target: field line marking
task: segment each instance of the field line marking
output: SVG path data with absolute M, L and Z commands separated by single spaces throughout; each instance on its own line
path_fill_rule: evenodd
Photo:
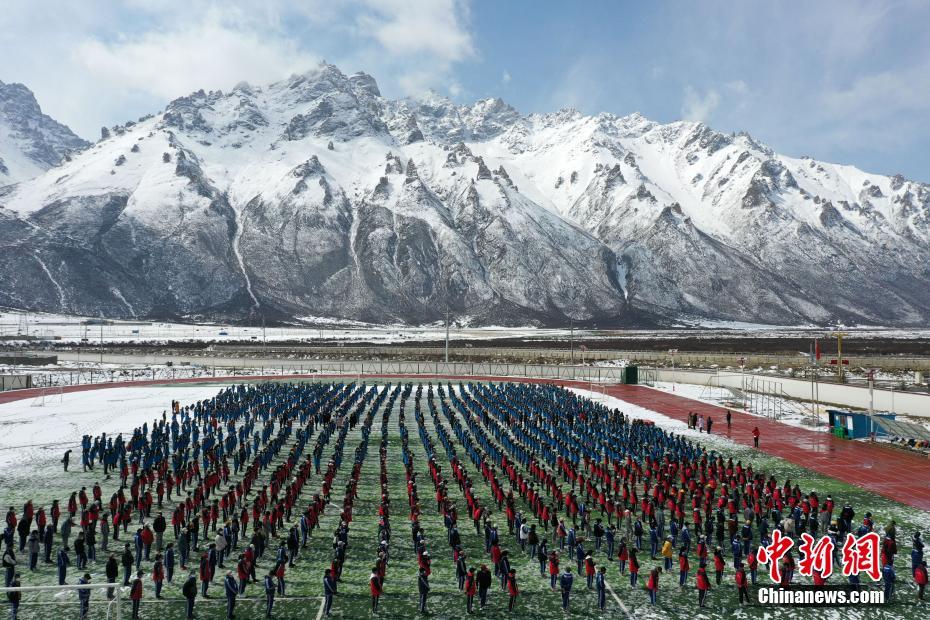
M 632 620 L 632 615 L 628 609 L 617 595 L 614 590 L 611 586 L 610 583 L 605 580 L 604 582 L 606 587 L 610 593 L 612 597 L 616 602 L 622 610 L 628 619 Z
M 318 612 L 316 616 L 316 620 L 320 620 L 323 616 L 325 604 L 325 597 L 319 597 L 321 598 L 320 605 Z

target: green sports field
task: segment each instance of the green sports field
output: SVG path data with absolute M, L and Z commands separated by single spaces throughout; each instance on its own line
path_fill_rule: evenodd
M 671 574 L 662 576 L 658 605 L 651 606 L 643 586 L 649 570 L 660 563 L 641 553 L 640 586 L 634 590 L 609 562 L 607 612 L 597 610 L 595 592 L 586 590 L 584 580 L 576 577 L 569 617 L 616 618 L 765 618 L 821 616 L 841 618 L 923 618 L 930 612 L 930 602 L 918 603 L 909 576 L 910 534 L 930 529 L 930 514 L 887 500 L 850 485 L 736 445 L 723 449 L 717 439 L 712 447 L 776 476 L 780 484 L 787 478 L 821 495 L 832 494 L 838 505 L 850 501 L 860 515 L 870 509 L 879 527 L 893 518 L 898 524 L 899 553 L 897 557 L 898 591 L 891 603 L 879 608 L 782 609 L 757 606 L 739 607 L 730 566 L 721 585 L 711 591 L 706 608 L 699 610 L 694 582 L 694 559 L 688 588 L 679 589 L 676 565 Z M 375 415 L 349 536 L 349 549 L 332 615 L 341 618 L 370 617 L 368 582 L 377 547 L 379 491 L 379 449 L 383 411 Z M 399 399 L 388 419 L 388 467 L 392 505 L 392 534 L 391 553 L 378 618 L 417 617 L 416 557 L 411 544 L 406 507 L 407 498 L 398 419 Z M 321 609 L 323 569 L 329 566 L 332 534 L 338 523 L 342 494 L 351 469 L 351 456 L 362 438 L 359 426 L 348 435 L 345 447 L 346 457 L 333 485 L 332 502 L 299 559 L 287 575 L 288 598 L 277 600 L 275 618 L 316 618 Z M 406 406 L 409 444 L 419 476 L 419 488 L 423 512 L 420 525 L 425 529 L 433 559 L 429 611 L 436 619 L 465 617 L 465 597 L 456 587 L 455 573 L 441 515 L 435 510 L 425 451 L 417 433 L 412 400 Z M 501 513 L 495 520 L 502 533 L 502 548 L 508 549 L 521 591 L 514 614 L 507 613 L 507 596 L 494 583 L 487 608 L 473 615 L 482 617 L 550 618 L 563 616 L 560 594 L 550 590 L 548 576 L 540 578 L 537 561 L 522 554 L 515 538 L 507 534 L 505 517 Z M 67 499 L 64 491 L 94 484 L 95 474 L 78 471 L 56 473 L 55 483 L 34 487 L 0 488 L 0 503 L 21 506 L 27 496 L 46 504 L 53 497 Z M 79 615 L 75 592 L 25 594 L 19 618 L 71 618 Z M 173 582 L 165 587 L 166 600 L 156 602 L 148 580 L 141 617 L 167 620 L 185 617 L 180 588 L 186 573 L 177 569 Z M 491 563 L 483 544 L 483 534 L 476 534 L 470 520 L 460 516 L 459 529 L 471 564 Z M 237 607 L 238 618 L 264 617 L 264 596 L 259 584 L 251 585 Z M 197 599 L 197 613 L 200 618 L 225 617 L 225 602 L 218 579 L 210 589 L 216 599 Z M 23 585 L 57 584 L 55 566 L 41 564 L 36 574 L 22 566 Z M 493 506 L 489 487 L 460 450 L 482 504 Z M 446 478 L 451 477 L 433 422 L 423 405 L 426 427 L 438 449 L 436 456 Z M 92 595 L 91 618 L 107 617 L 103 591 Z M 98 562 L 89 566 L 94 582 L 102 582 L 105 555 L 98 549 Z M 464 499 L 453 480 L 448 488 L 461 516 L 466 513 Z M 303 492 L 306 499 L 319 489 L 320 476 L 311 476 Z M 271 559 L 268 554 L 256 569 L 260 578 L 268 570 Z M 69 584 L 77 580 L 77 569 L 69 568 Z M 129 617 L 129 603 L 124 602 L 123 617 Z M 608 561 L 603 551 L 596 558 L 599 563 Z M 174 540 L 170 528 L 165 539 Z M 333 447 L 329 444 L 323 462 Z

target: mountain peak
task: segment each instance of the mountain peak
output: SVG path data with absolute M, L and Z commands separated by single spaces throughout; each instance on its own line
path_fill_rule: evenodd
M 86 148 L 89 144 L 69 128 L 43 113 L 33 92 L 23 84 L 0 82 L 0 186 L 25 180 L 43 172 L 59 163 L 71 153 Z
M 629 308 L 659 319 L 695 314 L 716 319 L 787 324 L 834 321 L 913 326 L 930 321 L 930 292 L 924 265 L 930 234 L 930 188 L 898 177 L 868 174 L 851 167 L 781 156 L 745 133 L 722 133 L 696 121 L 654 122 L 638 113 L 586 115 L 573 108 L 524 116 L 499 96 L 461 105 L 434 91 L 403 99 L 384 98 L 375 79 L 363 71 L 347 75 L 326 62 L 268 86 L 239 84 L 227 93 L 199 90 L 168 105 L 160 120 L 119 125 L 105 140 L 45 174 L 0 191 L 1 213 L 16 225 L 0 227 L 0 262 L 16 268 L 0 270 L 0 305 L 35 299 L 37 309 L 98 315 L 240 317 L 261 305 L 288 319 L 311 314 L 377 322 L 436 320 L 437 309 L 451 302 L 435 286 L 452 275 L 467 295 L 451 300 L 456 310 L 485 322 L 560 322 L 569 310 L 620 323 Z M 0 84 L 0 121 L 6 131 L 11 110 L 30 129 L 42 115 L 27 88 Z M 0 176 L 14 170 L 25 149 L 0 153 Z M 872 270 L 835 270 L 837 254 Z M 592 284 L 587 299 L 575 300 L 571 291 L 579 281 Z M 27 145 L 47 137 L 48 127 L 28 135 Z
M 364 72 L 357 72 L 348 77 L 350 83 L 355 91 L 364 93 L 371 97 L 380 97 L 381 95 L 377 82 L 372 76 Z

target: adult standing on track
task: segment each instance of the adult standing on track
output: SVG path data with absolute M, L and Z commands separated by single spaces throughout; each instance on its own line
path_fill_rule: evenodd
M 754 445 L 755 448 L 759 448 L 759 444 L 760 432 L 757 426 L 753 429 L 752 433 L 753 437 Z

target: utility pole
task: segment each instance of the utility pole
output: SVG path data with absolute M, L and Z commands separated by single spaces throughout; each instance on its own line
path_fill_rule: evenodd
M 740 369 L 740 394 L 742 403 L 742 407 L 745 411 L 749 409 L 746 388 L 745 365 L 747 360 L 745 356 L 741 356 L 737 359 Z M 718 387 L 719 385 L 719 379 L 718 381 Z
M 573 317 L 570 316 L 570 360 L 573 364 L 574 360 L 573 334 Z
M 448 363 L 449 361 L 449 341 L 450 321 L 450 317 L 448 304 L 447 303 L 446 314 L 446 323 L 445 346 L 445 362 Z
M 814 426 L 819 426 L 819 361 L 818 357 L 820 353 L 819 343 L 819 339 L 815 338 L 810 361 L 812 409 L 814 420 Z
M 838 377 L 838 383 L 845 383 L 845 376 L 842 352 L 842 339 L 850 334 L 840 331 L 836 331 L 831 334 L 831 336 L 837 338 L 837 355 Z
M 869 369 L 867 375 L 868 381 L 870 402 L 869 413 L 870 416 L 874 415 L 874 378 L 876 370 L 875 368 Z
M 874 441 L 874 377 L 877 370 L 876 368 L 869 369 L 867 374 L 869 391 L 870 406 L 869 407 L 870 433 L 870 439 Z

